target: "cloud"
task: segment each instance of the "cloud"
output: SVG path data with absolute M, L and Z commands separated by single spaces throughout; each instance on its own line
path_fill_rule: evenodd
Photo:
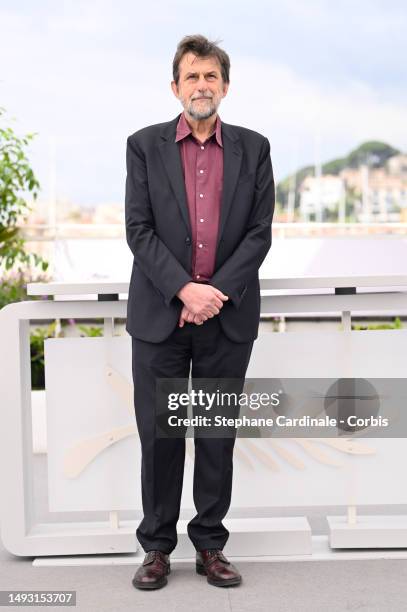
M 160 3 L 142 10 L 124 2 L 120 11 L 112 2 L 92 2 L 86 3 L 64 3 L 63 9 L 20 13 L 10 9 L 0 11 L 1 24 L 0 55 L 7 58 L 0 74 L 0 94 L 2 105 L 19 118 L 19 131 L 38 131 L 39 135 L 32 149 L 35 166 L 46 193 L 48 188 L 49 160 L 49 138 L 55 138 L 58 194 L 82 204 L 123 200 L 124 190 L 126 136 L 141 127 L 173 118 L 182 109 L 170 90 L 172 59 L 179 32 L 196 32 L 196 21 L 178 13 L 184 4 L 177 1 L 169 23 Z M 315 162 L 315 138 L 320 137 L 322 161 L 343 155 L 366 139 L 381 139 L 403 150 L 407 149 L 407 111 L 404 104 L 405 88 L 404 80 L 389 88 L 369 79 L 356 65 L 351 65 L 340 55 L 334 59 L 328 76 L 312 69 L 314 57 L 304 46 L 311 30 L 327 38 L 326 23 L 337 19 L 340 26 L 347 18 L 346 10 L 340 17 L 339 7 L 320 2 L 300 3 L 290 0 L 283 6 L 259 2 L 256 6 L 264 9 L 266 18 L 262 20 L 252 6 L 235 4 L 238 16 L 246 13 L 258 21 L 259 31 L 264 33 L 266 19 L 273 21 L 267 53 L 262 50 L 268 40 L 259 35 L 259 46 L 251 44 L 253 33 L 243 20 L 226 25 L 220 20 L 218 29 L 232 58 L 231 87 L 219 110 L 222 120 L 258 130 L 270 139 L 274 170 L 278 181 L 296 167 Z M 275 41 L 298 32 L 300 19 L 304 19 L 302 35 L 296 42 L 297 63 L 289 54 L 277 53 Z M 365 21 L 375 33 L 380 29 L 379 16 L 384 13 L 376 3 Z M 355 19 L 362 18 L 364 2 L 354 8 Z M 287 11 L 293 14 L 292 23 L 282 20 Z M 213 30 L 207 18 L 200 31 Z M 388 27 L 397 27 L 393 20 L 383 15 Z M 217 16 L 222 19 L 223 3 Z M 347 33 L 340 44 L 346 43 Z M 350 47 L 358 43 L 350 40 Z
M 296 167 L 315 163 L 316 139 L 320 140 L 320 153 L 322 161 L 342 156 L 365 140 L 382 140 L 405 151 L 407 140 L 407 108 L 384 95 L 370 85 L 356 79 L 342 80 L 337 84 L 333 82 L 329 85 L 304 77 L 286 66 L 273 62 L 235 57 L 233 78 L 227 97 L 223 100 L 221 113 L 228 122 L 244 125 L 263 133 L 270 139 L 272 156 L 277 179 L 281 179 Z

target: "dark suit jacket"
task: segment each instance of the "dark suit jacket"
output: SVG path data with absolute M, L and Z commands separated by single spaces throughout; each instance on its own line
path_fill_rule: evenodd
M 180 115 L 170 121 L 145 127 L 128 137 L 126 158 L 127 170 L 125 208 L 126 240 L 134 256 L 134 260 L 129 288 L 126 329 L 130 335 L 145 341 L 157 343 L 166 339 L 176 327 L 183 304 L 176 294 L 187 282 L 191 281 L 192 237 L 179 146 L 175 141 L 176 128 Z M 214 273 L 210 283 L 230 297 L 218 314 L 224 333 L 234 342 L 246 342 L 257 338 L 260 315 L 260 295 L 258 270 L 271 245 L 271 227 L 275 201 L 275 187 L 268 139 L 256 132 L 242 127 L 221 122 L 224 159 L 224 179 L 221 206 L 221 212 Z

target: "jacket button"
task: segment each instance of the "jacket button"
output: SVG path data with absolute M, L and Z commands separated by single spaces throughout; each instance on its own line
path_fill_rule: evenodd
M 191 242 L 191 241 L 190 237 L 186 237 L 185 242 L 185 243 L 189 245 Z

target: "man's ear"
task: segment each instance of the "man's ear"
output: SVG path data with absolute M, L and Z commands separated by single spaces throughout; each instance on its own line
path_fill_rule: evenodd
M 223 97 L 225 97 L 228 91 L 229 87 L 229 83 L 225 83 L 223 86 Z
M 179 97 L 178 90 L 178 88 L 176 83 L 173 79 L 173 81 L 171 81 L 171 87 L 174 94 L 177 98 Z

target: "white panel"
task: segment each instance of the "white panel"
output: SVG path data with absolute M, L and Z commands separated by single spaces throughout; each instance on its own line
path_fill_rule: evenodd
M 133 387 L 131 365 L 131 337 L 126 337 L 46 339 L 45 344 L 45 359 L 47 414 L 49 499 L 49 511 L 111 510 L 142 509 L 140 476 L 141 468 L 140 446 L 133 404 Z M 102 436 L 105 440 L 105 447 L 88 463 L 84 457 Z M 109 435 L 123 428 L 130 428 L 127 436 L 109 445 L 108 441 Z M 66 465 L 71 466 L 73 461 L 80 461 L 82 455 L 83 469 L 67 476 Z M 192 489 L 185 500 L 189 507 L 193 508 Z M 113 369 L 114 376 L 111 383 L 106 370 L 107 365 Z M 74 452 L 74 446 L 83 444 L 80 454 Z
M 328 446 L 329 440 L 322 438 L 311 439 L 312 446 L 321 456 L 319 460 L 303 447 L 303 442 L 290 439 L 275 438 L 252 440 L 238 439 L 237 444 L 253 464 L 252 470 L 243 472 L 242 460 L 237 463 L 233 501 L 234 506 L 248 505 L 252 506 L 261 505 L 277 506 L 349 504 L 407 504 L 407 489 L 400 485 L 405 479 L 406 440 L 402 438 L 392 439 L 359 439 L 358 444 L 374 451 L 374 455 L 355 455 Z M 407 348 L 407 330 L 378 330 L 342 332 L 316 331 L 308 332 L 262 333 L 255 343 L 247 374 L 247 378 L 322 377 L 405 377 L 405 368 Z M 302 461 L 303 469 L 295 467 L 281 455 L 289 453 L 293 462 Z M 269 460 L 271 467 L 267 469 L 264 464 Z M 338 466 L 329 465 L 333 460 Z
M 63 461 L 68 449 L 80 440 L 88 440 L 120 427 L 135 425 L 133 408 L 107 380 L 105 367 L 108 363 L 123 377 L 130 393 L 132 388 L 130 337 L 51 339 L 46 341 L 46 371 L 49 455 L 50 510 L 103 510 L 141 508 L 140 485 L 140 447 L 137 433 L 115 443 L 101 452 L 76 478 L 63 477 Z M 312 448 L 304 446 L 304 439 L 239 439 L 236 443 L 234 469 L 233 507 L 240 507 L 407 503 L 407 494 L 400 484 L 404 477 L 401 458 L 405 452 L 405 439 L 372 439 L 358 440 L 358 444 L 373 451 L 374 455 L 353 455 L 348 450 L 340 450 L 327 445 L 328 440 L 321 438 L 311 439 Z M 388 377 L 402 377 L 407 341 L 407 330 L 381 331 L 263 333 L 255 343 L 247 377 L 343 377 L 347 376 Z M 192 488 L 193 459 L 187 452 L 182 507 L 193 509 Z

